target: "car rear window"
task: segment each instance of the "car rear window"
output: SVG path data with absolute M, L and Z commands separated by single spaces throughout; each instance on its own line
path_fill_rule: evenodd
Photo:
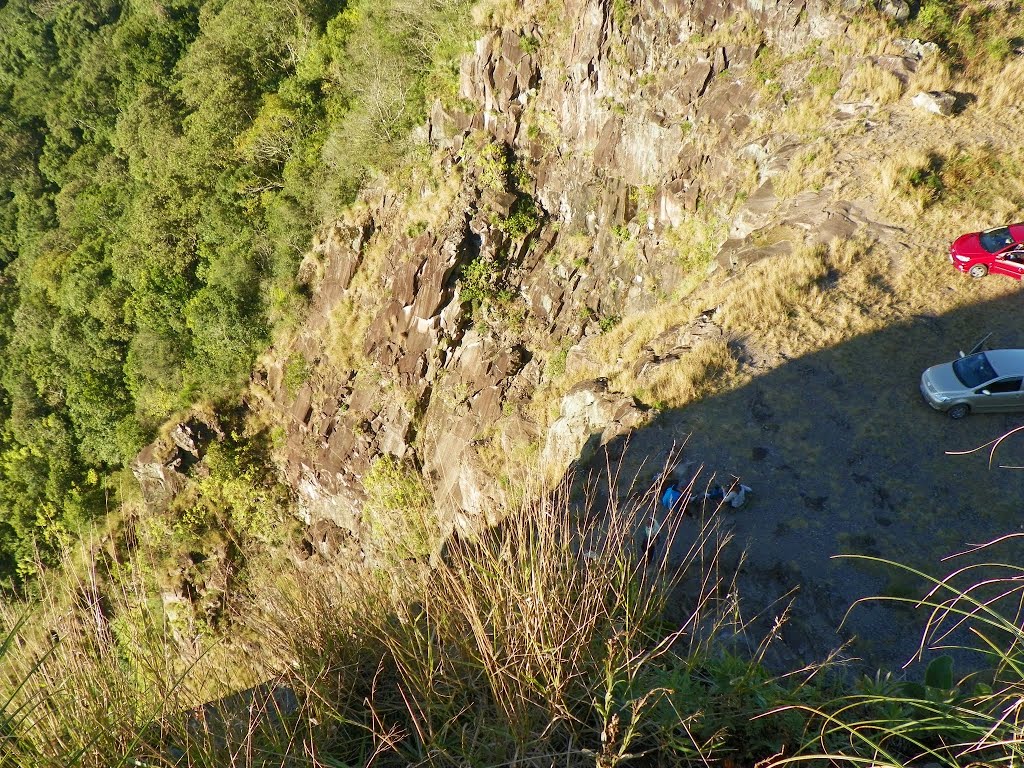
M 958 359 L 952 363 L 954 373 L 965 387 L 970 388 L 978 386 L 995 378 L 996 374 L 984 353 L 978 353 Z
M 990 253 L 994 253 L 1015 242 L 1008 228 L 1002 227 L 1003 228 L 993 229 L 980 233 L 979 239 L 982 247 Z

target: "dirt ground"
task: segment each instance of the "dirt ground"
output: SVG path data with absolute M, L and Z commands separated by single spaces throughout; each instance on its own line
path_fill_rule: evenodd
M 971 341 L 996 328 L 991 346 L 1024 346 L 1024 336 L 1005 322 L 1020 312 L 1020 296 L 1012 294 L 948 316 L 920 318 L 784 364 L 755 377 L 745 386 L 660 415 L 651 426 L 631 436 L 626 460 L 639 470 L 639 458 L 663 455 L 667 446 L 683 444 L 683 459 L 696 462 L 687 469 L 701 491 L 714 480 L 726 484 L 738 477 L 754 491 L 744 508 L 719 512 L 735 535 L 735 546 L 747 552 L 739 591 L 751 615 L 797 587 L 792 619 L 783 630 L 781 655 L 807 662 L 820 658 L 844 639 L 854 638 L 849 654 L 864 659 L 867 668 L 900 666 L 914 655 L 926 616 L 922 610 L 871 603 L 852 608 L 840 634 L 835 633 L 855 600 L 876 595 L 918 597 L 924 584 L 897 569 L 835 557 L 852 553 L 891 559 L 937 575 L 953 569 L 942 557 L 1024 528 L 1024 477 L 1016 470 L 989 468 L 987 452 L 953 457 L 944 452 L 976 447 L 1023 423 L 1024 415 L 973 415 L 958 423 L 927 407 L 917 389 L 922 369 L 956 356 L 960 340 Z M 997 463 L 1024 465 L 1024 436 L 1010 441 L 997 453 Z M 1005 545 L 988 556 L 1020 563 L 1024 547 Z M 696 529 L 696 521 L 687 521 L 680 534 L 680 549 Z M 769 609 L 769 620 L 782 606 Z
M 853 333 L 825 349 L 808 339 L 806 352 L 765 348 L 752 336 L 733 338 L 742 374 L 722 390 L 687 406 L 663 411 L 648 427 L 631 435 L 623 463 L 623 477 L 653 480 L 658 459 L 680 444 L 700 487 L 737 478 L 754 489 L 752 499 L 741 511 L 721 513 L 747 559 L 740 578 L 740 595 L 751 614 L 797 587 L 792 617 L 782 630 L 779 662 L 812 662 L 848 639 L 850 656 L 858 657 L 861 670 L 898 667 L 915 655 L 926 616 L 923 610 L 874 602 L 850 607 L 861 598 L 880 595 L 918 597 L 923 583 L 891 567 L 836 557 L 853 553 L 894 560 L 940 576 L 964 561 L 941 562 L 945 556 L 1024 528 L 1024 476 L 1020 470 L 989 468 L 987 452 L 952 457 L 945 452 L 977 447 L 1024 423 L 1024 415 L 973 415 L 958 422 L 928 408 L 918 392 L 920 375 L 927 366 L 951 360 L 990 331 L 989 348 L 1024 347 L 1024 299 L 1016 282 L 999 276 L 973 282 L 950 267 L 945 245 L 958 234 L 998 223 L 987 221 L 897 221 L 890 211 L 876 215 L 881 226 L 871 258 L 879 262 L 867 280 L 877 282 L 884 306 L 860 308 L 865 317 L 884 312 L 874 331 Z M 839 153 L 843 166 L 831 184 L 836 196 L 851 193 L 868 210 L 874 205 L 870 193 L 876 161 L 898 150 L 917 118 L 901 110 L 870 134 L 853 138 Z M 920 141 L 948 141 L 967 126 L 969 115 L 947 123 L 930 122 Z M 1024 433 L 1001 447 L 995 464 L 1024 465 Z M 992 561 L 1023 562 L 1024 545 L 1012 542 L 983 555 Z M 697 523 L 688 520 L 680 536 L 692 535 Z M 1013 137 L 998 135 L 986 139 L 998 146 Z M 752 273 L 741 271 L 733 280 L 752 279 Z M 778 604 L 767 611 L 767 619 L 782 609 Z

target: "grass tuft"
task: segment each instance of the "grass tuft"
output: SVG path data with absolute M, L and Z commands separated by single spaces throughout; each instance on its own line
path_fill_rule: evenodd
M 878 105 L 885 105 L 898 101 L 903 91 L 903 84 L 897 77 L 890 72 L 869 61 L 865 61 L 859 65 L 850 76 L 845 86 L 848 90 L 850 100 L 869 100 Z
M 229 633 L 219 640 L 177 636 L 160 605 L 146 598 L 143 564 L 125 564 L 116 600 L 98 573 L 92 582 L 61 581 L 40 600 L 44 611 L 25 620 L 8 607 L 2 611 L 11 633 L 0 648 L 4 663 L 0 686 L 7 764 L 45 766 L 179 765 L 221 767 L 396 764 L 447 765 L 551 764 L 617 766 L 657 754 L 674 765 L 728 755 L 751 763 L 796 742 L 804 723 L 790 711 L 776 721 L 750 719 L 767 708 L 806 701 L 805 680 L 776 680 L 760 666 L 769 641 L 747 644 L 732 571 L 720 566 L 727 540 L 711 515 L 692 524 L 657 507 L 658 487 L 629 493 L 624 503 L 615 502 L 618 477 L 599 489 L 592 478 L 581 492 L 568 483 L 509 512 L 501 523 L 472 540 L 450 541 L 434 569 L 407 566 L 391 571 L 335 572 L 321 568 L 262 570 Z M 181 662 L 183 644 L 196 648 L 187 664 Z M 652 546 L 643 531 L 658 530 Z
M 973 556 L 1016 543 L 1022 534 L 1012 534 L 953 556 L 972 559 L 940 579 L 900 563 L 859 555 L 845 556 L 885 565 L 913 581 L 927 585 L 920 597 L 901 595 L 872 598 L 925 610 L 926 620 L 918 658 L 932 654 L 922 682 L 907 682 L 885 674 L 861 680 L 858 691 L 805 711 L 815 718 L 818 728 L 803 749 L 769 763 L 772 767 L 822 759 L 831 765 L 879 765 L 904 768 L 926 761 L 934 766 L 957 768 L 967 763 L 979 765 L 1017 765 L 1024 757 L 1024 743 L 1019 720 L 1024 674 L 1020 656 L 1024 643 L 1021 615 L 1024 569 L 1013 559 L 1004 562 L 980 560 Z M 989 672 L 956 679 L 952 654 L 970 654 L 987 662 Z

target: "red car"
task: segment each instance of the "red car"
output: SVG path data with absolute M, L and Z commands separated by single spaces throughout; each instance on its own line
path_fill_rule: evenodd
M 949 247 L 950 260 L 959 271 L 964 272 L 975 278 L 981 278 L 990 273 L 1007 275 L 1019 281 L 1024 275 L 1024 222 L 1007 226 L 993 228 L 980 232 L 965 234 L 956 239 Z

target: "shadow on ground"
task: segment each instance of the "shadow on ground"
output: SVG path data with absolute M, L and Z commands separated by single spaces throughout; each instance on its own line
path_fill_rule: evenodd
M 943 452 L 976 447 L 1023 423 L 1024 415 L 974 415 L 957 422 L 928 408 L 918 392 L 919 377 L 925 367 L 952 359 L 990 330 L 989 347 L 1024 347 L 1024 330 L 1015 329 L 1024 306 L 1016 294 L 940 316 L 923 316 L 768 369 L 737 388 L 661 414 L 648 426 L 632 434 L 621 460 L 621 477 L 653 483 L 672 445 L 684 444 L 683 458 L 694 462 L 690 475 L 702 467 L 698 485 L 739 477 L 755 490 L 751 502 L 739 511 L 722 512 L 748 556 L 739 587 L 748 608 L 763 606 L 796 585 L 799 589 L 792 619 L 783 631 L 784 662 L 817 660 L 847 637 L 854 638 L 850 651 L 868 668 L 900 666 L 917 650 L 924 612 L 874 603 L 853 608 L 841 635 L 835 633 L 849 607 L 859 598 L 875 595 L 919 596 L 921 583 L 882 566 L 832 558 L 841 553 L 862 553 L 896 560 L 938 575 L 953 568 L 940 559 L 965 547 L 1024 529 L 1024 473 L 987 467 L 987 452 L 953 458 Z M 996 458 L 1003 464 L 1024 464 L 1024 435 L 1005 444 Z M 1015 543 L 989 555 L 1008 562 L 1022 562 L 1024 546 Z M 612 457 L 622 453 L 622 444 L 608 446 Z

